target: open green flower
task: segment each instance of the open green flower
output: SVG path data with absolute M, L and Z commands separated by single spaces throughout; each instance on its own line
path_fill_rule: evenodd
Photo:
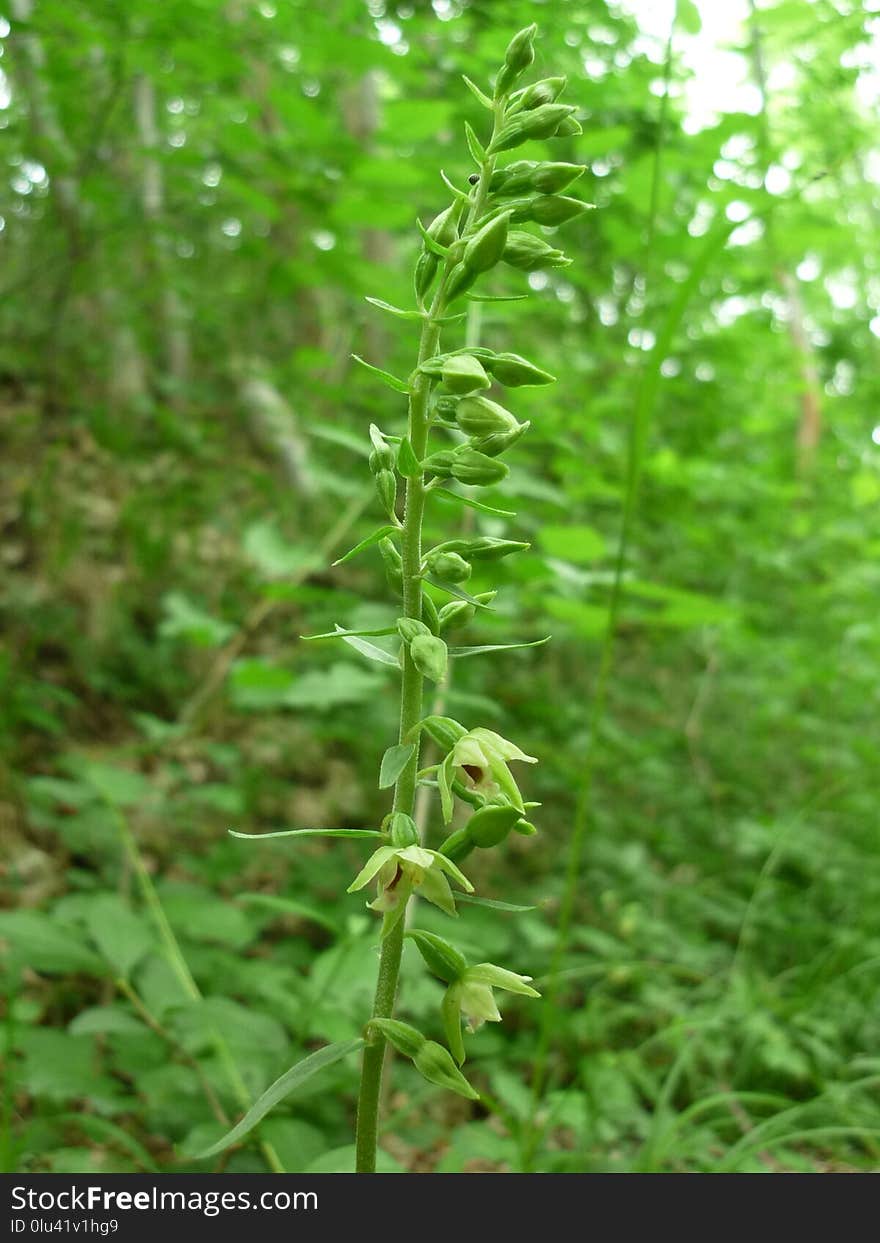
M 349 894 L 361 889 L 377 877 L 377 897 L 366 905 L 387 916 L 382 935 L 387 935 L 402 913 L 408 898 L 415 891 L 448 914 L 457 915 L 453 894 L 447 877 L 451 877 L 466 893 L 473 893 L 473 886 L 454 863 L 439 852 L 418 845 L 382 846 L 373 854 L 348 888 Z
M 455 777 L 489 801 L 497 800 L 501 796 L 521 812 L 525 810 L 522 796 L 508 766 L 508 761 L 519 760 L 529 763 L 537 763 L 536 757 L 528 756 L 518 747 L 493 731 L 480 727 L 469 731 L 457 740 L 438 771 L 438 780 L 446 820 L 451 819 L 452 799 L 452 782 Z
M 494 988 L 525 996 L 536 998 L 541 995 L 529 983 L 532 977 L 518 974 L 489 963 L 482 963 L 468 968 L 446 989 L 441 1008 L 449 1048 L 460 1065 L 466 1059 L 461 1031 L 461 1020 L 465 1020 L 467 1031 L 473 1033 L 485 1023 L 502 1021 L 493 992 Z

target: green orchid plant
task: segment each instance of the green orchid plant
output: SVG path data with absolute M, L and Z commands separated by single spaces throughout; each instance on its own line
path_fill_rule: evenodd
M 529 977 L 489 963 L 470 964 L 448 940 L 406 925 L 409 903 L 420 896 L 453 917 L 457 898 L 467 900 L 475 888 L 460 868 L 472 851 L 498 848 L 512 832 L 527 836 L 537 831 L 525 815 L 534 804 L 525 801 L 510 766 L 538 761 L 494 731 L 423 712 L 423 683 L 444 681 L 449 659 L 498 649 L 450 645 L 449 636 L 491 605 L 495 592 L 470 595 L 465 588 L 476 562 L 494 562 L 529 547 L 521 541 L 480 535 L 448 539 L 430 549 L 422 546 L 426 508 L 435 496 L 497 516 L 514 516 L 475 498 L 472 490 L 495 485 L 509 474 L 503 458 L 529 430 L 489 390 L 549 384 L 554 377 L 519 354 L 472 346 L 441 350 L 441 332 L 466 317 L 454 304 L 497 300 L 474 289 L 486 275 L 504 265 L 518 272 L 563 267 L 570 262 L 556 246 L 520 226 L 531 223 L 553 229 L 585 212 L 590 205 L 561 193 L 586 170 L 582 165 L 526 159 L 500 165 L 499 158 L 531 141 L 581 134 L 575 107 L 559 102 L 566 80 L 553 76 L 523 87 L 520 80 L 534 60 L 534 24 L 512 38 L 490 95 L 465 78 L 465 83 L 491 117 L 491 131 L 485 144 L 467 124 L 466 140 L 477 169 L 464 189 L 441 175 L 452 200 L 427 227 L 419 225 L 422 242 L 414 273 L 415 310 L 400 309 L 377 299 L 367 299 L 385 313 L 420 324 L 421 336 L 416 366 L 406 381 L 358 359 L 371 372 L 408 401 L 408 422 L 402 435 L 371 426 L 369 464 L 386 522 L 338 561 L 337 565 L 372 547 L 378 550 L 402 611 L 394 629 L 357 631 L 342 628 L 309 638 L 342 640 L 366 656 L 401 668 L 399 738 L 382 756 L 379 786 L 394 789 L 393 806 L 379 830 L 326 830 L 339 836 L 379 838 L 377 847 L 348 888 L 353 894 L 375 885 L 369 908 L 381 915 L 380 958 L 373 1011 L 365 1027 L 357 1121 L 356 1168 L 361 1173 L 375 1170 L 381 1080 L 388 1042 L 430 1081 L 474 1100 L 478 1095 L 460 1070 L 465 1061 L 463 1025 L 469 1035 L 501 1018 L 493 989 L 535 998 Z M 447 1045 L 440 1045 L 393 1017 L 402 952 L 406 937 L 413 939 L 428 969 L 446 985 L 439 1016 Z M 450 827 L 459 806 L 468 816 L 435 850 L 423 843 L 413 817 L 416 792 L 421 783 L 437 789 L 443 825 Z M 432 766 L 420 769 L 420 746 L 427 736 L 442 757 Z M 399 658 L 367 640 L 378 634 L 400 636 Z M 330 1047 L 311 1057 L 323 1065 L 343 1054 Z

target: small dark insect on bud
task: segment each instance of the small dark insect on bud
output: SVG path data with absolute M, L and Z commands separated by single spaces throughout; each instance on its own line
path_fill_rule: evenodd
M 468 178 L 468 184 L 472 185 L 477 185 L 480 179 L 480 175 L 477 173 L 472 173 Z

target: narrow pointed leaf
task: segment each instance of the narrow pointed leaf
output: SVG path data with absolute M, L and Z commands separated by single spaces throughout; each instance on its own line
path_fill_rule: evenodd
M 379 789 L 389 788 L 394 785 L 397 779 L 411 758 L 415 750 L 415 744 L 409 743 L 392 746 L 386 750 L 381 763 L 379 779 Z
M 509 913 L 522 913 L 537 910 L 537 906 L 529 905 L 520 905 L 508 903 L 498 900 L 479 897 L 466 893 L 456 894 L 457 901 Z
M 397 633 L 396 627 L 387 627 L 378 629 L 362 630 L 345 630 L 337 627 L 334 631 L 311 635 L 300 636 L 302 641 L 312 641 L 350 637 L 378 637 L 391 635 Z
M 434 494 L 444 499 L 457 502 L 475 510 L 495 516 L 507 518 L 516 518 L 516 512 L 499 509 L 477 500 L 438 486 L 429 490 Z
M 360 838 L 380 838 L 384 835 L 376 830 L 348 828 L 314 828 L 312 829 L 299 829 L 272 831 L 264 833 L 246 833 L 234 830 L 228 830 L 229 835 L 238 838 L 250 840 L 264 840 L 273 838 L 292 837 L 317 837 Z
M 398 455 L 397 468 L 400 474 L 406 478 L 416 478 L 422 474 L 422 466 L 413 451 L 408 437 L 403 437 Z
M 425 581 L 456 598 L 463 600 L 477 608 L 489 611 L 494 611 L 491 606 L 481 602 L 454 584 L 438 579 L 431 575 L 425 575 Z
M 400 667 L 397 657 L 362 638 L 343 633 L 339 635 L 344 642 L 369 660 L 399 669 Z
M 372 546 L 377 544 L 384 538 L 396 530 L 395 526 L 389 524 L 379 528 L 357 544 L 342 556 L 332 563 L 333 567 L 343 564 L 361 552 Z
M 352 353 L 351 357 L 357 362 L 366 370 L 380 379 L 389 387 L 395 391 L 402 394 L 407 394 L 409 390 L 406 382 L 400 379 L 389 372 L 371 365 L 358 355 Z
M 480 166 L 486 161 L 486 150 L 480 142 L 475 132 L 469 123 L 465 121 L 464 127 L 469 150 L 476 164 Z
M 464 295 L 469 301 L 484 303 L 499 303 L 516 302 L 526 300 L 529 296 L 528 294 L 514 295 L 499 295 L 477 294 L 468 292 Z
M 436 239 L 432 237 L 419 218 L 417 216 L 416 224 L 425 244 L 426 249 L 441 258 L 445 258 L 448 253 L 449 248 L 436 241 Z
M 418 311 L 408 311 L 388 303 L 383 300 L 367 296 L 365 300 L 372 305 L 381 310 L 396 317 L 412 321 L 419 321 L 424 318 L 422 313 Z
M 331 1044 L 307 1056 L 275 1081 L 258 1099 L 239 1122 L 224 1136 L 209 1148 L 200 1153 L 196 1159 L 203 1160 L 215 1155 L 241 1140 L 259 1123 L 274 1106 L 287 1097 L 310 1078 L 364 1046 L 362 1037 Z
M 458 202 L 468 202 L 468 195 L 455 186 L 442 169 L 440 169 L 440 176 L 446 186 L 452 193 Z
M 454 769 L 452 758 L 452 752 L 450 752 L 439 767 L 437 771 L 437 782 L 440 793 L 442 814 L 444 823 L 449 823 L 452 818 L 454 807 L 454 801 L 452 789 L 452 776 Z
M 552 636 L 548 636 L 542 639 L 529 642 L 505 644 L 495 644 L 470 646 L 448 647 L 449 657 L 464 657 L 493 652 L 537 647 L 547 643 Z
M 475 97 L 483 106 L 489 110 L 493 109 L 493 102 L 472 80 L 465 75 L 461 75 L 465 84 Z
M 432 321 L 434 324 L 445 325 L 450 325 L 467 319 L 467 313 L 463 312 L 434 318 Z

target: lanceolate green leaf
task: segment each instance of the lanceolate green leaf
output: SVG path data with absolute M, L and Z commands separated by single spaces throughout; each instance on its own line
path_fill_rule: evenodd
M 535 905 L 519 905 L 497 900 L 480 897 L 470 894 L 456 894 L 457 901 L 506 913 L 523 913 L 538 910 Z
M 431 575 L 425 575 L 425 581 L 454 597 L 473 605 L 474 607 L 488 611 L 494 611 L 490 605 L 481 602 L 456 585 L 438 579 Z
M 401 475 L 407 478 L 416 478 L 422 473 L 422 467 L 414 453 L 408 437 L 402 437 L 398 457 L 397 468 Z
M 312 641 L 353 637 L 381 637 L 396 634 L 396 627 L 387 627 L 375 629 L 357 630 L 347 630 L 337 627 L 334 631 L 311 635 L 300 636 L 303 641 Z
M 465 122 L 465 132 L 468 145 L 471 154 L 477 166 L 481 166 L 485 160 L 486 156 L 485 148 L 481 144 L 474 131 L 472 126 L 467 122 Z
M 393 374 L 370 364 L 356 353 L 350 356 L 361 366 L 366 370 L 380 379 L 389 387 L 400 394 L 405 394 L 409 391 L 406 382 L 393 375 Z
M 399 669 L 400 665 L 397 657 L 362 638 L 342 632 L 339 637 L 351 647 L 369 660 Z
M 487 95 L 466 75 L 462 75 L 462 78 L 468 88 L 477 100 L 486 108 L 491 110 L 493 106 L 491 98 Z
M 349 838 L 380 838 L 384 835 L 376 830 L 371 830 L 350 828 L 314 828 L 271 831 L 266 833 L 246 833 L 234 830 L 228 830 L 229 835 L 238 838 L 255 841 L 286 837 L 326 837 Z
M 547 636 L 539 640 L 528 642 L 505 644 L 494 644 L 471 646 L 452 646 L 448 648 L 449 656 L 458 658 L 500 651 L 514 650 L 537 647 L 546 644 L 552 636 Z
M 377 544 L 384 538 L 396 530 L 395 526 L 389 524 L 379 528 L 361 541 L 342 556 L 332 563 L 334 567 L 345 563 L 363 551 Z
M 464 295 L 468 300 L 478 303 L 499 303 L 518 302 L 526 300 L 529 296 L 525 294 L 513 295 L 500 295 L 478 294 L 469 292 Z
M 419 218 L 417 216 L 416 223 L 419 231 L 421 235 L 426 249 L 440 258 L 444 258 L 447 255 L 449 248 L 439 243 L 432 237 Z
M 468 200 L 468 195 L 456 187 L 441 168 L 440 176 L 445 185 L 452 193 L 457 200 L 466 203 Z
M 446 488 L 438 486 L 430 489 L 431 494 L 448 501 L 455 502 L 478 511 L 494 516 L 511 519 L 516 517 L 516 513 L 498 508 L 477 500 L 452 491 Z
M 394 785 L 403 770 L 415 751 L 415 743 L 394 745 L 386 750 L 381 763 L 379 782 L 379 789 L 389 788 Z
M 358 1038 L 329 1045 L 306 1057 L 280 1077 L 264 1092 L 236 1125 L 219 1140 L 198 1155 L 197 1160 L 204 1160 L 216 1155 L 245 1137 L 269 1112 L 275 1105 L 288 1097 L 310 1078 L 356 1051 L 364 1045 L 363 1039 Z
M 377 298 L 368 296 L 365 300 L 372 305 L 381 310 L 395 317 L 411 321 L 421 321 L 424 317 L 420 311 L 408 311 L 393 305 Z

